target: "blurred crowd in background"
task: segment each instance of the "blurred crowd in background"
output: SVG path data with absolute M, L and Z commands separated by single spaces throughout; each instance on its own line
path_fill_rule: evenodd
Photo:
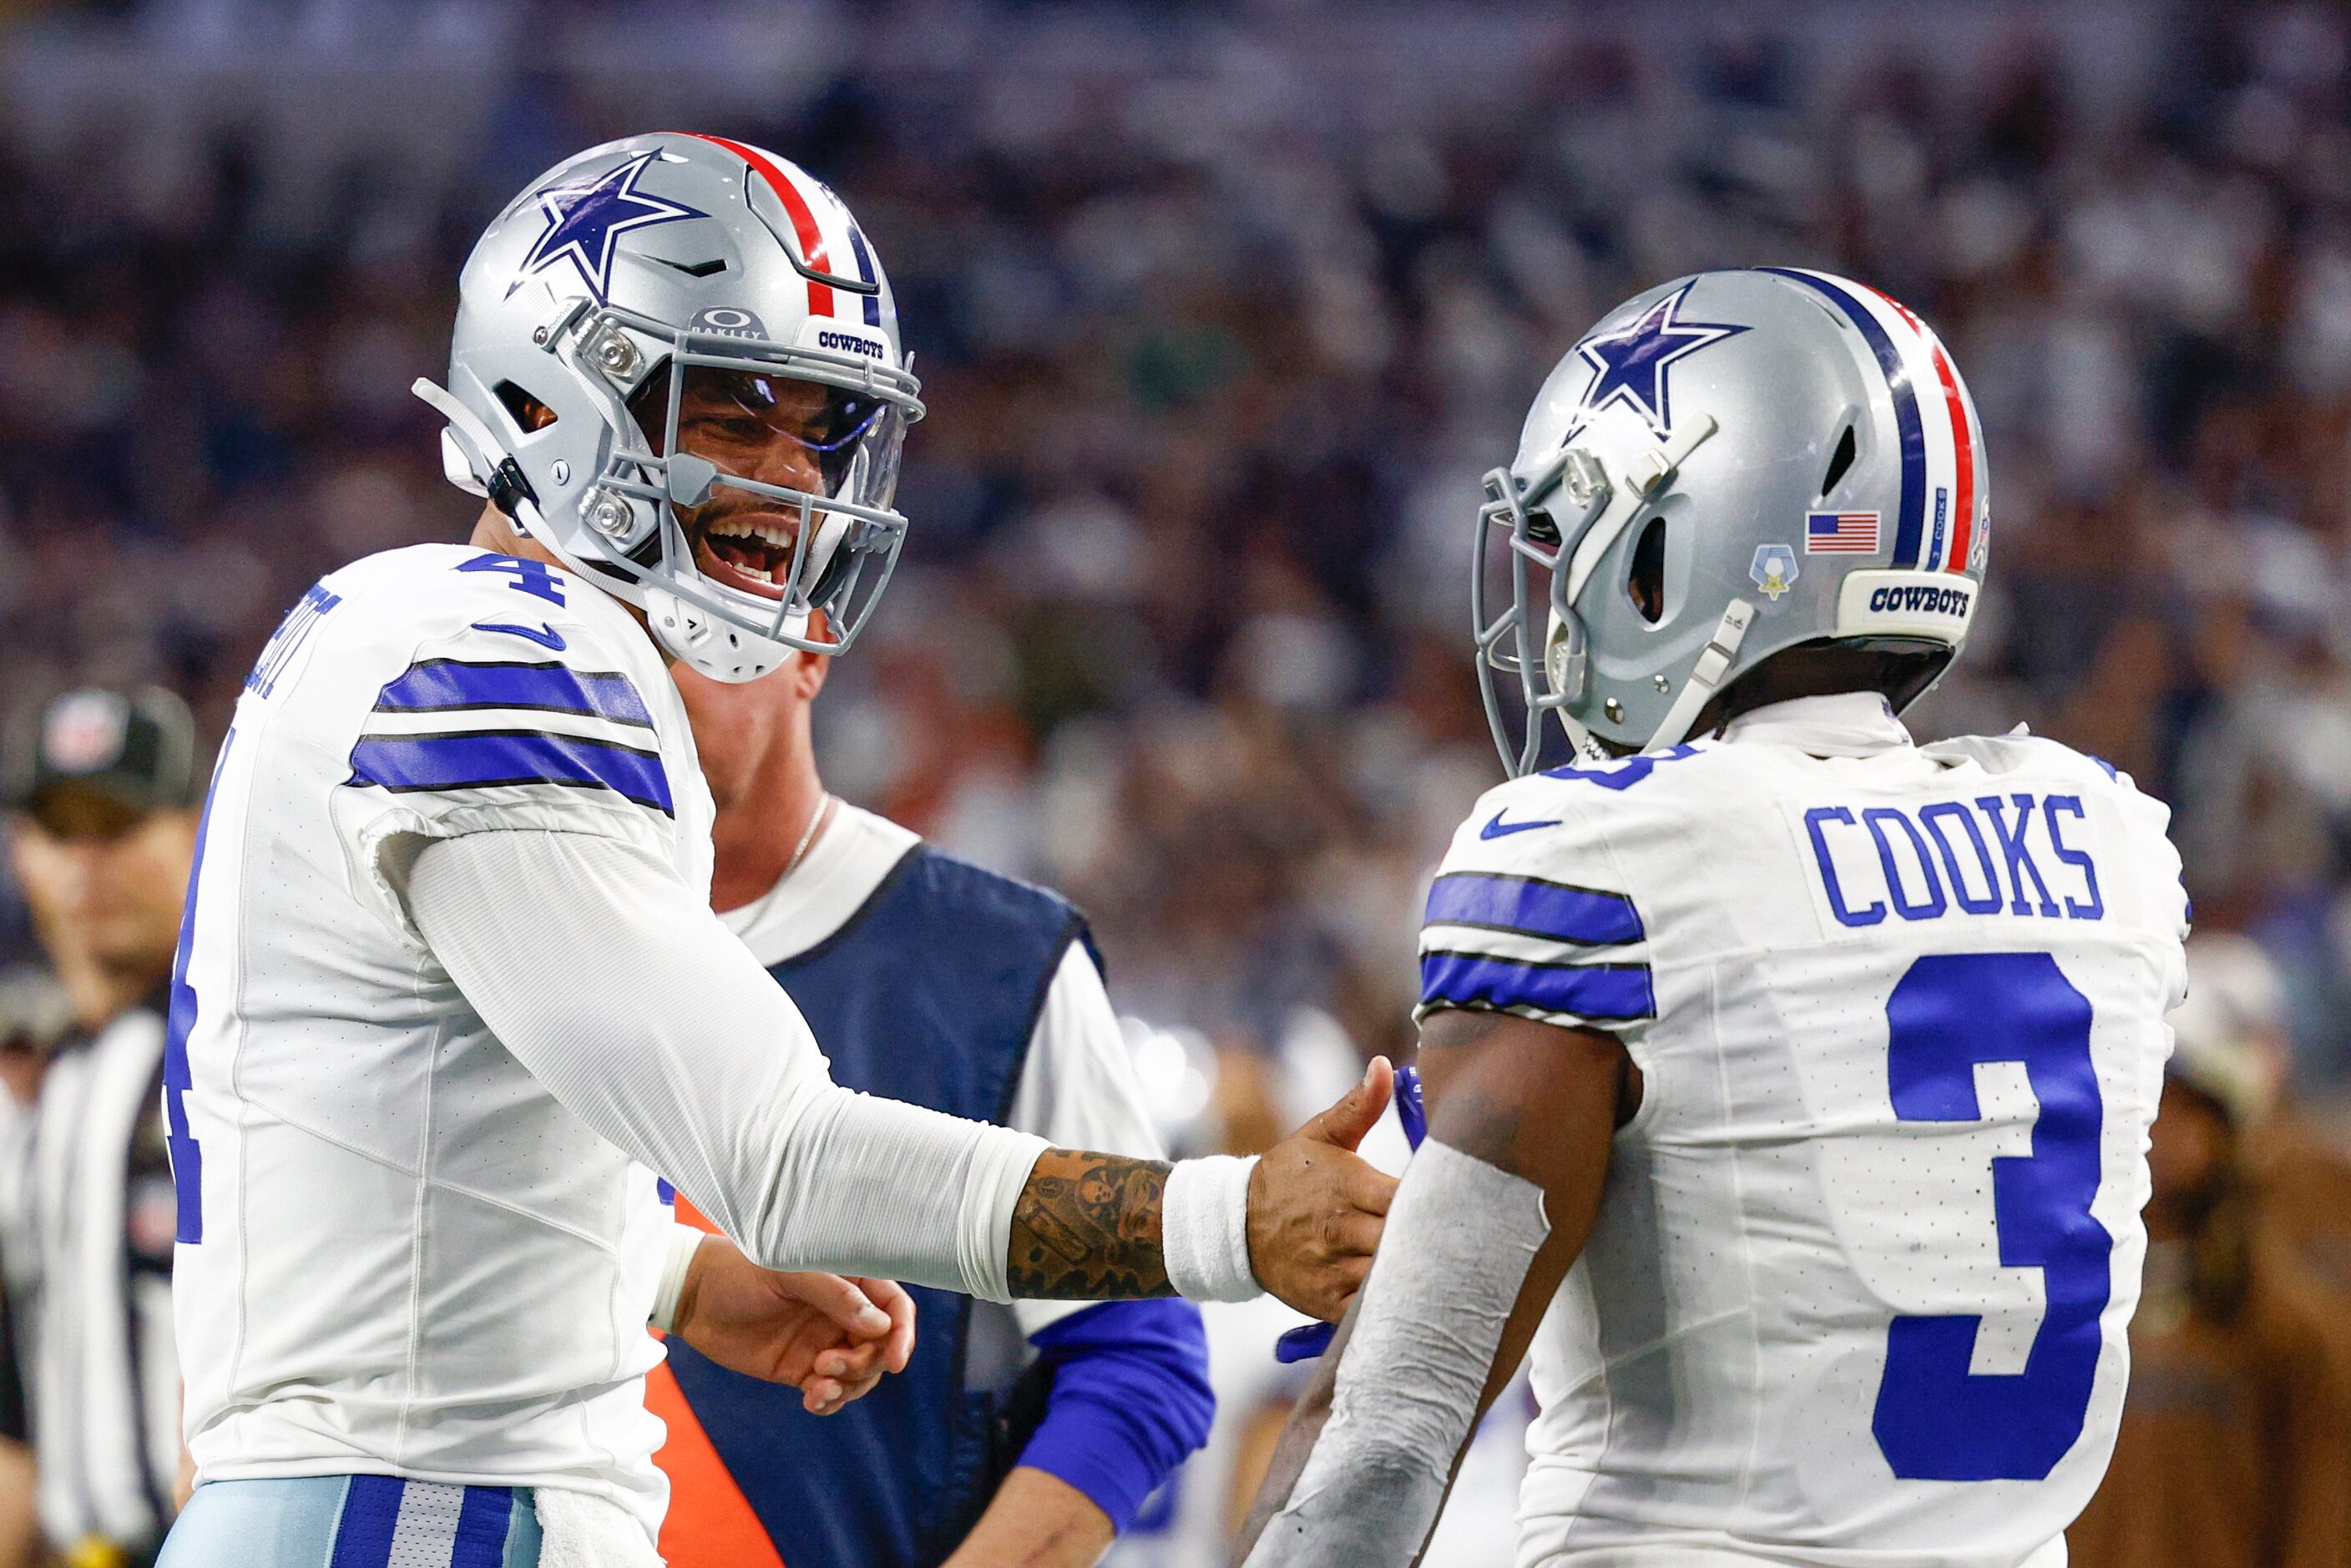
M 674 121 L 772 145 L 845 195 L 892 270 L 931 413 L 910 439 L 900 505 L 914 522 L 907 570 L 820 707 L 820 752 L 833 786 L 982 861 L 1064 887 L 1092 913 L 1127 1011 L 1259 1050 L 1333 1023 L 1365 1050 L 1403 1043 L 1419 883 L 1477 791 L 1496 779 L 1465 653 L 1465 571 L 1479 471 L 1509 458 L 1527 396 L 1586 324 L 1636 288 L 1708 266 L 1817 264 L 1872 280 L 1933 322 L 1972 382 L 1992 458 L 1995 584 L 1968 659 L 1918 713 L 1925 731 L 2030 725 L 2105 757 L 2173 803 L 2201 922 L 2253 933 L 2291 976 L 2299 1081 L 2323 1088 L 2351 1071 L 2351 646 L 2337 584 L 2351 536 L 2351 122 L 2342 15 L 2326 7 L 1695 7 L 898 5 L 666 5 L 657 31 L 624 5 L 180 0 L 34 12 L 0 69 L 0 703 L 78 678 L 155 679 L 187 694 L 215 735 L 259 642 L 310 579 L 370 549 L 463 535 L 475 504 L 440 481 L 432 416 L 405 387 L 444 363 L 456 267 L 478 226 L 535 171 L 584 144 Z
M 1090 912 L 1146 1075 L 1177 1123 L 1201 1111 L 1218 1053 L 1226 1126 L 1175 1134 L 1241 1146 L 1240 1118 L 1283 1124 L 1361 1053 L 1407 1046 L 1419 895 L 1451 829 L 1499 774 L 1468 661 L 1467 570 L 1481 470 L 1509 460 L 1528 396 L 1588 323 L 1635 290 L 1706 267 L 1818 265 L 1883 287 L 1938 329 L 1973 386 L 1992 469 L 1992 580 L 1967 658 L 1912 716 L 1921 736 L 2030 726 L 2107 758 L 2172 805 L 2200 929 L 2248 937 L 2281 977 L 2293 1093 L 2323 1110 L 2351 1075 L 2351 23 L 2338 7 L 2077 4 L 1506 5 L 849 3 L 624 5 L 464 0 L 185 0 L 65 5 L 0 4 L 0 711 L 84 681 L 174 688 L 215 738 L 261 641 L 314 577 L 370 550 L 464 537 L 478 504 L 441 480 L 434 416 L 405 390 L 444 366 L 458 265 L 479 227 L 536 172 L 585 145 L 647 128 L 694 128 L 767 144 L 820 174 L 847 199 L 891 272 L 931 414 L 911 435 L 898 504 L 914 524 L 905 567 L 816 710 L 827 782 L 975 860 L 1061 887 Z M 0 966 L 35 956 L 20 894 L 0 866 Z

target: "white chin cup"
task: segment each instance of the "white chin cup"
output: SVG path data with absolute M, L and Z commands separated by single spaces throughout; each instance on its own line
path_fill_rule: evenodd
M 1544 646 L 1544 672 L 1551 692 L 1572 706 L 1582 698 L 1588 674 L 1588 640 L 1581 619 L 1572 611 L 1562 612 L 1554 608 Z
M 643 587 L 643 606 L 653 637 L 673 656 L 705 676 L 724 683 L 737 684 L 758 679 L 778 669 L 795 651 L 787 644 L 726 624 L 666 590 L 647 582 Z M 793 635 L 805 635 L 806 612 L 787 617 L 783 628 Z

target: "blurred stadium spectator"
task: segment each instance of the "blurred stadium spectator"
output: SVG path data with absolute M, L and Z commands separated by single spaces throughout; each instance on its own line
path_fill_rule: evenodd
M 463 535 L 473 503 L 439 481 L 432 415 L 401 390 L 440 362 L 462 246 L 527 175 L 568 149 L 649 126 L 689 123 L 786 151 L 841 189 L 890 257 L 932 413 L 907 445 L 908 562 L 867 643 L 836 669 L 818 742 L 834 787 L 984 863 L 1062 887 L 1092 915 L 1123 1011 L 1268 1055 L 1311 1012 L 1367 1051 L 1404 1045 L 1420 883 L 1477 791 L 1498 778 L 1467 667 L 1464 571 L 1478 472 L 1510 454 L 1516 410 L 1600 306 L 1677 273 L 1753 262 L 1823 265 L 1879 283 L 1932 319 L 1970 372 L 1994 474 L 1995 578 L 1969 659 L 1914 715 L 1923 732 L 2032 726 L 2104 756 L 2173 803 L 2200 927 L 2245 933 L 2278 969 L 2297 1125 L 2323 1147 L 2351 1060 L 2351 20 L 2324 5 L 1663 5 L 1034 4 L 1000 0 L 555 6 L 518 0 L 111 0 L 12 7 L 0 64 L 0 706 L 74 678 L 167 683 L 216 728 L 276 617 L 319 571 L 375 548 Z M 19 900 L 0 883 L 0 961 L 28 950 Z
M 1264 1048 L 1300 1005 L 1328 1010 L 1368 1050 L 1400 1043 L 1418 879 L 1490 768 L 1465 668 L 1461 571 L 1478 470 L 1510 451 L 1513 410 L 1600 303 L 1693 267 L 1761 260 L 1833 265 L 1916 302 L 1971 368 L 1994 458 L 1999 572 L 1978 649 L 1920 715 L 1928 729 L 2028 722 L 2108 758 L 2175 801 L 2201 920 L 2256 936 L 2286 975 L 2296 1081 L 2339 1082 L 2351 1055 L 2351 643 L 2338 601 L 2351 471 L 2351 134 L 2339 11 L 1824 5 L 1782 15 L 1535 6 L 1136 5 L 703 4 L 685 12 L 507 3 L 172 0 L 33 10 L 0 56 L 0 696 L 74 677 L 164 680 L 218 722 L 273 620 L 316 572 L 372 548 L 461 535 L 469 502 L 438 481 L 430 415 L 401 389 L 439 361 L 463 239 L 550 150 L 683 120 L 788 149 L 845 192 L 893 259 L 933 414 L 910 443 L 902 501 L 916 528 L 893 606 L 840 675 L 819 743 L 842 790 L 987 863 L 1068 887 L 1096 918 L 1122 1006 Z
M 12 862 L 70 1009 L 70 1031 L 51 1037 L 36 1103 L 0 1169 L 0 1284 L 5 1286 L 8 1371 L 24 1396 L 13 1439 L 29 1438 L 37 1464 L 39 1535 L 74 1568 L 139 1568 L 152 1562 L 174 1513 L 184 1470 L 171 1287 L 178 1213 L 162 1109 L 170 986 L 207 762 L 188 706 L 167 690 L 78 688 L 16 715 L 9 727 L 0 802 L 11 813 Z M 11 1475 L 0 1471 L 11 1513 L 22 1500 Z M 53 1030 L 54 1017 L 38 1016 L 27 1026 Z M 20 1543 L 0 1540 L 0 1558 Z
M 0 970 L 0 1212 L 5 1212 L 11 1186 L 21 1180 L 23 1160 L 42 1076 L 50 1055 L 70 1036 L 74 1022 L 72 1004 L 64 988 L 47 969 L 28 964 Z M 0 1285 L 0 1568 L 26 1568 L 40 1542 L 36 1498 L 37 1474 L 28 1440 L 24 1380 L 16 1354 L 16 1312 L 5 1285 Z M 5 1277 L 5 1248 L 0 1246 L 0 1277 Z
M 2174 1015 L 2177 1042 L 2149 1155 L 2155 1192 L 2147 1210 L 2149 1242 L 2143 1297 L 2131 1328 L 2132 1375 L 2115 1458 L 2098 1494 L 2066 1536 L 2076 1568 L 2326 1567 L 2351 1561 L 2351 1299 L 2326 1290 L 2297 1260 L 2294 1235 L 2265 1218 L 2277 1171 L 2257 1155 L 2256 1134 L 2277 1117 L 2274 1017 L 2280 990 L 2274 971 L 2242 937 L 2198 937 L 2189 947 L 2189 1001 Z

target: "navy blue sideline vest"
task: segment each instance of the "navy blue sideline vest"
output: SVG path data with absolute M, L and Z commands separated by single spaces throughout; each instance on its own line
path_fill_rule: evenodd
M 965 1361 L 973 1302 L 961 1295 L 910 1285 L 918 1310 L 916 1347 L 907 1370 L 833 1416 L 816 1418 L 802 1410 L 798 1391 L 721 1369 L 673 1335 L 667 1355 L 683 1396 L 788 1568 L 927 1568 L 948 1555 L 979 1517 L 1042 1414 L 1044 1390 L 1033 1377 L 997 1392 L 966 1388 Z M 805 1016 L 840 1084 L 972 1119 L 1000 1123 L 1008 1113 L 1049 988 L 1071 941 L 1092 945 L 1081 915 L 1058 895 L 918 844 L 899 861 L 858 912 L 828 939 L 770 969 Z

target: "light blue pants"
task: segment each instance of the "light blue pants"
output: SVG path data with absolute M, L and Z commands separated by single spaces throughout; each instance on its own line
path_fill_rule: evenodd
M 537 1568 L 541 1538 L 530 1489 L 439 1484 L 376 1474 L 295 1479 L 217 1481 L 199 1486 L 172 1529 L 156 1568 Z

